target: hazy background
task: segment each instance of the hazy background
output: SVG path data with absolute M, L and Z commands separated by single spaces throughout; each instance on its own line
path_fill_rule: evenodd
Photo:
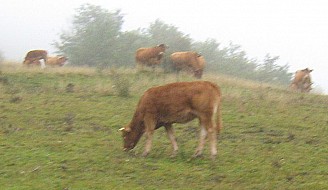
M 51 43 L 57 40 L 62 32 L 69 29 L 75 9 L 86 3 L 98 5 L 110 11 L 120 9 L 124 15 L 124 21 L 123 29 L 128 30 L 147 27 L 158 18 L 168 24 L 172 24 L 185 34 L 189 34 L 192 39 L 202 41 L 212 37 L 225 46 L 231 42 L 242 46 L 249 57 L 262 60 L 267 53 L 273 56 L 281 56 L 277 63 L 283 65 L 287 63 L 290 67 L 290 72 L 308 67 L 314 70 L 312 74 L 314 86 L 319 86 L 324 89 L 326 94 L 328 93 L 328 81 L 325 75 L 328 71 L 328 2 L 324 0 L 313 1 L 309 0 L 222 0 L 183 1 L 171 0 L 159 1 L 151 0 L 120 0 L 116 1 L 96 0 L 52 0 L 13 0 L 9 1 L 0 0 L 0 49 L 7 60 L 22 61 L 27 51 L 34 49 L 47 49 L 51 55 L 55 50 Z

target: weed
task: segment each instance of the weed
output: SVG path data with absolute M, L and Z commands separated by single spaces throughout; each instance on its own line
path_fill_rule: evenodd
M 73 130 L 73 126 L 75 117 L 75 114 L 71 113 L 67 113 L 64 118 L 64 122 L 65 126 L 64 129 L 65 132 L 69 132 Z
M 5 84 L 3 85 L 8 85 L 9 83 L 8 77 L 4 76 L 1 76 L 0 74 L 0 83 Z
M 74 91 L 74 86 L 76 86 L 72 83 L 71 83 L 67 84 L 67 85 L 65 89 L 66 92 L 69 93 L 73 93 Z
M 128 77 L 124 76 L 123 74 L 119 74 L 115 69 L 111 69 L 111 76 L 113 83 L 113 88 L 117 91 L 118 95 L 118 96 L 123 97 L 128 97 L 130 95 L 130 91 L 131 83 Z
M 11 103 L 18 103 L 22 101 L 22 98 L 18 96 L 16 96 L 12 97 L 9 101 Z

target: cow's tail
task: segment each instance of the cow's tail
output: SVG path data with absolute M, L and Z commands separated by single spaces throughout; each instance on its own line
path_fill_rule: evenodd
M 220 134 L 220 132 L 223 128 L 222 114 L 221 109 L 221 105 L 222 105 L 221 101 L 222 97 L 220 88 L 218 86 L 219 90 L 219 95 L 217 105 L 216 120 L 217 133 Z
M 222 119 L 221 108 L 221 103 L 219 103 L 217 109 L 216 118 L 217 116 L 216 121 L 217 133 L 220 134 L 221 129 L 222 131 L 223 125 Z

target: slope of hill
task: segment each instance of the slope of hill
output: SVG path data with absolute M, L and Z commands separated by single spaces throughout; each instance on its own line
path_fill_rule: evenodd
M 215 161 L 209 160 L 209 151 L 207 146 L 203 158 L 190 159 L 198 142 L 198 120 L 182 125 L 175 125 L 176 135 L 180 150 L 176 158 L 170 158 L 171 146 L 164 129 L 158 129 L 155 133 L 153 149 L 147 159 L 141 156 L 144 145 L 143 138 L 134 150 L 128 153 L 122 151 L 122 136 L 117 130 L 129 122 L 141 94 L 149 87 L 176 81 L 174 75 L 155 72 L 138 72 L 122 69 L 99 72 L 95 69 L 81 68 L 25 69 L 21 68 L 1 68 L 0 83 L 0 177 L 1 189 L 328 189 L 327 177 L 328 173 L 328 96 L 293 93 L 283 88 L 230 78 L 226 76 L 205 75 L 205 79 L 216 83 L 222 88 L 223 98 L 222 109 L 224 128 L 219 137 L 218 146 L 219 154 Z M 184 74 L 180 79 L 185 81 L 194 79 Z

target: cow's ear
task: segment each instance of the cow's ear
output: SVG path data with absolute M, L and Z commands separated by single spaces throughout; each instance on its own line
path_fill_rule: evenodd
M 156 46 L 159 47 L 163 47 L 167 48 L 169 47 L 164 44 L 160 44 Z

